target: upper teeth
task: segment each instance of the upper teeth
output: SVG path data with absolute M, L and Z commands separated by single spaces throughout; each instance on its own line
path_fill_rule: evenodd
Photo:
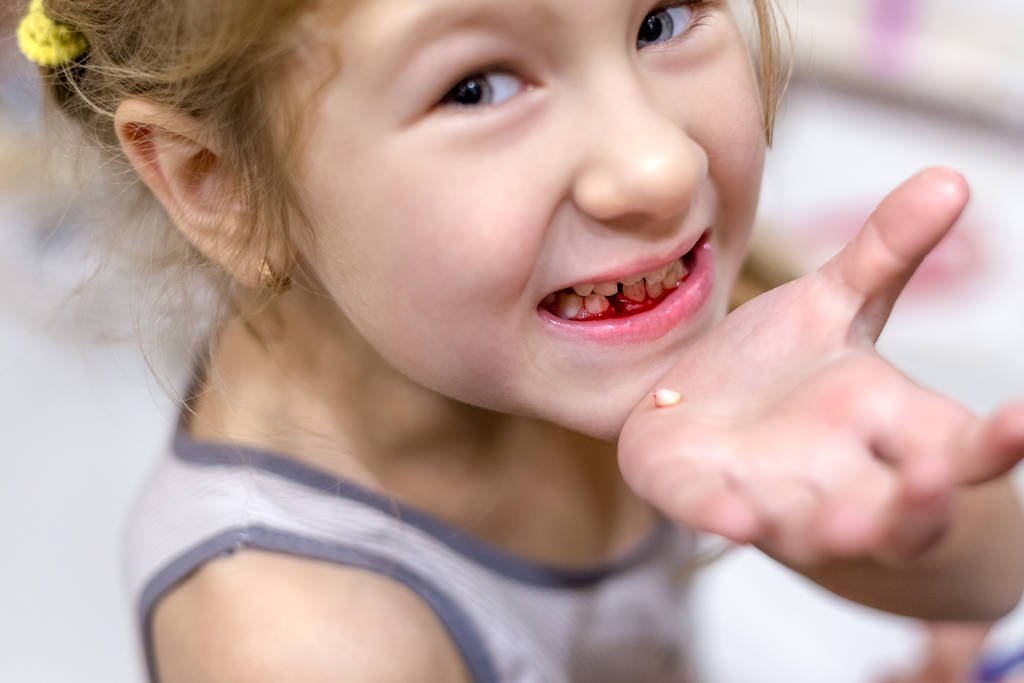
M 653 289 L 659 292 L 651 297 L 659 296 L 662 289 L 675 287 L 687 273 L 686 269 L 681 260 L 678 259 L 659 269 L 625 278 L 621 283 L 624 293 L 628 289 L 636 293 L 635 285 L 644 281 L 649 292 Z M 614 296 L 619 290 L 620 282 L 609 281 L 595 284 L 590 283 L 575 285 L 572 289 L 579 296 L 585 298 L 595 293 L 604 296 Z
M 571 289 L 552 296 L 561 317 L 568 319 L 574 318 L 583 310 L 595 315 L 605 312 L 610 306 L 606 298 L 618 294 L 620 282 L 603 282 L 595 284 L 584 284 L 576 285 Z M 627 299 L 636 302 L 642 302 L 649 297 L 654 299 L 662 295 L 664 290 L 676 287 L 689 272 L 680 259 L 660 269 L 627 278 L 621 283 L 623 296 Z
M 591 295 L 594 291 L 595 285 L 591 284 L 575 285 L 573 289 L 578 296 L 585 297 Z

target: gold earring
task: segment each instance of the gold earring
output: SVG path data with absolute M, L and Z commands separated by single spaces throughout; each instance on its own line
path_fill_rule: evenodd
M 287 275 L 278 275 L 274 273 L 267 258 L 261 260 L 259 271 L 259 282 L 261 287 L 275 294 L 281 294 L 289 290 L 291 286 L 291 278 Z

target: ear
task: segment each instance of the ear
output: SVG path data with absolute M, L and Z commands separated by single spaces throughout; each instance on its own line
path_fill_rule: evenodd
M 274 272 L 282 272 L 287 267 L 264 253 L 257 253 L 248 234 L 239 180 L 222 163 L 214 143 L 210 140 L 197 120 L 187 115 L 168 111 L 142 99 L 130 99 L 121 103 L 115 115 L 115 129 L 122 148 L 128 160 L 184 236 L 202 253 L 244 284 L 254 287 L 258 285 L 261 259 L 267 257 Z

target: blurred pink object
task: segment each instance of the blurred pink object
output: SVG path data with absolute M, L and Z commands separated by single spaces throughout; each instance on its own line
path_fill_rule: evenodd
M 949 293 L 963 288 L 980 279 L 986 271 L 984 254 L 977 240 L 978 226 L 961 221 L 923 262 L 905 291 L 905 297 L 910 299 Z M 867 205 L 842 207 L 814 215 L 803 225 L 796 228 L 792 236 L 799 245 L 806 247 L 813 253 L 836 252 L 861 229 L 872 210 Z
M 877 76 L 892 80 L 902 77 L 910 66 L 910 43 L 917 21 L 917 0 L 875 0 L 872 24 L 869 37 L 867 62 L 871 71 Z

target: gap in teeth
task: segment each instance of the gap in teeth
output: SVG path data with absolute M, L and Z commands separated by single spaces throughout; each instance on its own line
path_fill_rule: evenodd
M 596 316 L 607 312 L 612 307 L 609 298 L 622 293 L 623 297 L 632 302 L 641 303 L 649 298 L 656 299 L 663 295 L 665 291 L 677 287 L 689 272 L 682 259 L 678 259 L 667 266 L 651 272 L 629 277 L 623 282 L 588 283 L 577 285 L 549 297 L 546 301 L 552 303 L 559 316 L 565 319 L 575 319 L 583 313 Z

